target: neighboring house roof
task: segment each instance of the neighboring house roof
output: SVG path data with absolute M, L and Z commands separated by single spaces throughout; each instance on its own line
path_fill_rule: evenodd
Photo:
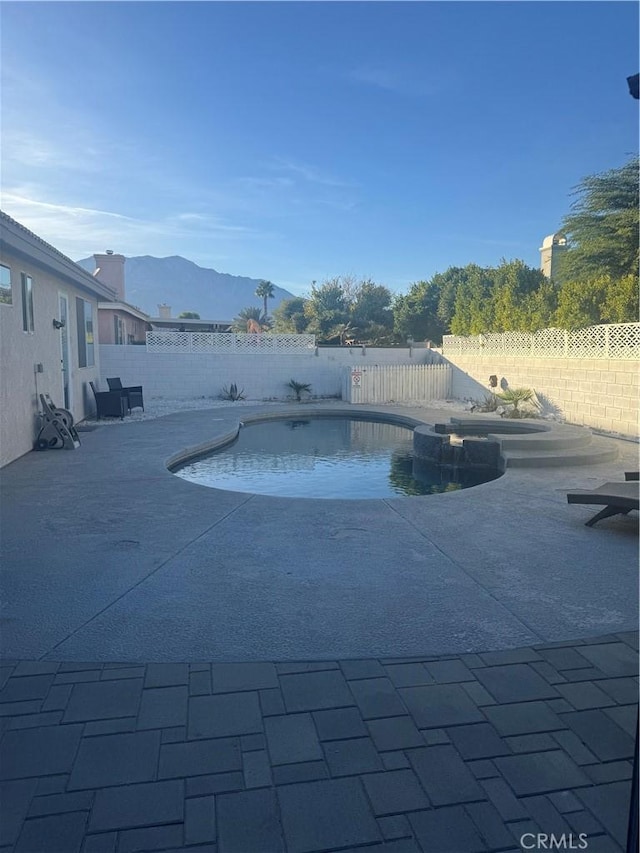
M 118 310 L 129 314 L 136 318 L 150 323 L 150 317 L 139 309 L 125 302 L 119 301 L 115 302 L 98 302 L 98 309 Z
M 2 211 L 0 211 L 0 246 L 20 256 L 68 281 L 76 287 L 87 292 L 95 298 L 112 301 L 116 295 L 115 291 L 95 278 L 81 267 L 54 247 Z
M 191 327 L 206 326 L 214 325 L 221 326 L 232 326 L 233 320 L 216 320 L 204 318 L 199 319 L 189 318 L 182 318 L 174 317 L 170 318 L 150 317 L 148 321 L 156 327 L 169 327 L 184 326 L 186 330 Z

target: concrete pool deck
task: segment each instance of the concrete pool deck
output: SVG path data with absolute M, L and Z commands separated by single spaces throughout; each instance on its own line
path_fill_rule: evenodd
M 5 603 L 2 646 L 4 656 L 43 660 L 150 661 L 327 659 L 462 653 L 585 637 L 637 629 L 638 554 L 637 515 L 612 518 L 591 529 L 584 526 L 592 508 L 567 505 L 565 492 L 623 478 L 623 470 L 637 469 L 637 444 L 613 440 L 619 457 L 608 463 L 564 468 L 508 469 L 504 477 L 471 489 L 440 495 L 382 500 L 295 500 L 215 490 L 184 481 L 167 471 L 165 462 L 181 450 L 231 432 L 243 418 L 265 407 L 229 408 L 183 412 L 141 423 L 125 423 L 81 433 L 81 449 L 29 454 L 2 470 L 2 590 Z M 449 419 L 447 412 L 383 406 L 374 408 L 432 423 Z M 315 405 L 297 408 L 309 415 Z M 353 406 L 354 414 L 373 408 Z
M 164 465 L 176 452 L 230 431 L 259 406 L 185 412 L 142 423 L 123 423 L 82 433 L 80 450 L 32 453 L 3 469 L 1 494 L 3 620 L 0 669 L 0 853 L 134 853 L 144 851 L 207 853 L 484 853 L 529 850 L 538 833 L 561 835 L 576 849 L 584 832 L 590 853 L 620 853 L 625 845 L 637 704 L 637 517 L 611 518 L 592 530 L 583 526 L 594 508 L 567 505 L 565 491 L 622 478 L 622 471 L 637 468 L 637 445 L 616 441 L 617 460 L 585 467 L 510 470 L 496 481 L 458 493 L 380 501 L 287 500 L 213 490 L 178 479 Z M 447 420 L 452 412 L 375 407 L 432 423 Z

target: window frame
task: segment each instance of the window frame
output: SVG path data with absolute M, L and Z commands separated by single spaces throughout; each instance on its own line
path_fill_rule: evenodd
M 6 305 L 13 306 L 13 296 L 12 273 L 11 267 L 4 264 L 0 264 L 0 271 L 5 271 L 8 273 L 8 285 L 7 287 L 3 281 L 2 272 L 0 272 L 0 305 Z M 8 299 L 5 299 L 3 291 L 8 291 Z
M 80 297 L 76 296 L 76 313 L 77 335 L 78 357 L 78 368 L 95 367 L 94 311 L 93 303 Z

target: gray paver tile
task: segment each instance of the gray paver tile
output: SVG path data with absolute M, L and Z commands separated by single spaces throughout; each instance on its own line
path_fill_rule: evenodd
M 325 742 L 323 746 L 326 760 L 332 777 L 348 776 L 377 771 L 383 769 L 383 765 L 372 741 L 368 738 L 359 738 L 359 739 Z
M 144 679 L 145 675 L 145 666 L 137 666 L 135 667 L 120 667 L 112 669 L 105 667 L 101 675 L 101 680 L 125 679 L 132 678 L 140 678 Z
M 326 780 L 295 785 L 289 785 L 278 788 L 278 794 L 284 831 L 289 853 L 302 853 L 359 844 L 369 844 L 381 840 L 380 832 L 370 809 L 360 781 L 355 779 Z
M 544 660 L 539 662 L 534 662 L 530 664 L 531 668 L 541 676 L 546 681 L 551 685 L 554 685 L 566 682 L 566 678 L 561 674 L 550 664 Z
M 482 707 L 496 704 L 496 700 L 480 683 L 473 681 L 475 682 L 464 682 L 460 685 L 475 705 L 479 707 Z
M 186 726 L 177 726 L 175 727 L 163 728 L 161 732 L 161 741 L 163 744 L 168 743 L 177 743 L 186 741 L 187 737 L 187 731 Z
M 216 798 L 218 829 L 218 845 L 220 853 L 249 853 L 249 851 L 269 851 L 269 853 L 285 853 L 274 789 L 259 789 L 231 794 L 222 794 Z
M 592 784 L 590 780 L 566 754 L 559 750 L 539 753 L 496 758 L 495 763 L 499 770 L 518 796 L 525 796 L 575 788 Z
M 632 705 L 604 708 L 604 714 L 611 719 L 630 736 L 635 738 L 637 724 L 638 722 L 638 705 Z
M 578 834 L 582 833 L 588 836 L 589 844 L 591 848 L 592 836 L 605 832 L 604 827 L 588 810 L 584 809 L 581 811 L 576 811 L 565 815 L 567 823 L 574 832 Z M 620 848 L 615 845 L 615 853 L 619 853 Z M 607 835 L 606 839 L 615 844 Z M 583 848 L 588 850 L 589 848 Z
M 582 767 L 584 771 L 595 784 L 602 784 L 617 781 L 624 781 L 632 778 L 632 761 L 615 761 Z
M 377 678 L 373 679 L 366 679 L 350 683 L 351 689 L 362 715 L 365 720 L 377 718 L 402 716 L 406 714 L 406 709 L 401 701 L 395 688 L 391 681 L 386 678 Z
M 66 708 L 64 719 L 64 723 L 86 721 L 133 716 L 137 715 L 142 689 L 142 679 L 83 683 L 74 685 L 72 693 Z
M 36 713 L 40 712 L 44 701 L 39 699 L 19 702 L 6 703 L 0 704 L 0 718 L 3 718 Z
M 638 701 L 639 688 L 637 678 L 631 677 L 623 677 L 621 678 L 612 678 L 594 682 L 595 686 L 605 692 L 619 704 L 631 704 Z
M 502 818 L 495 807 L 491 803 L 484 802 L 480 803 L 470 803 L 463 807 L 472 820 L 484 840 L 491 849 L 498 849 L 509 847 L 512 842 L 512 836 L 506 827 Z
M 426 729 L 421 732 L 425 744 L 429 746 L 450 744 L 451 740 L 445 729 Z
M 570 647 L 566 648 L 556 648 L 540 649 L 539 653 L 551 666 L 560 671 L 569 669 L 590 668 L 592 665 L 591 661 L 582 655 L 579 650 Z
M 0 782 L 0 846 L 13 845 L 17 839 L 24 819 L 37 786 L 37 780 L 33 779 Z
M 101 720 L 89 722 L 85 725 L 84 733 L 83 737 L 88 737 L 109 734 L 132 732 L 136 729 L 136 717 L 125 717 L 127 718 Z
M 211 674 L 209 670 L 203 671 L 199 671 L 191 672 L 189 676 L 189 697 L 210 695 L 212 691 L 211 678 Z
M 539 651 L 530 648 L 504 649 L 504 650 L 481 652 L 480 656 L 487 666 L 494 666 L 525 663 L 542 660 Z
M 598 820 L 621 846 L 625 845 L 626 839 L 628 816 L 628 811 L 626 807 L 621 808 L 622 803 L 626 804 L 629 802 L 631 787 L 630 782 L 616 782 L 577 791 L 576 795 L 588 808 Z
M 419 728 L 440 728 L 469 723 L 484 722 L 485 718 L 460 685 L 452 684 L 450 685 L 431 685 L 403 688 L 398 691 L 401 697 Z
M 551 686 L 527 664 L 514 664 L 494 667 L 487 667 L 474 671 L 476 677 L 487 690 L 500 702 L 516 703 L 557 697 L 558 693 L 555 688 Z
M 54 685 L 58 685 L 94 682 L 100 680 L 102 673 L 102 669 L 93 669 L 91 670 L 85 670 L 74 672 L 64 672 L 60 671 L 55 677 L 54 681 Z
M 74 793 L 59 793 L 35 797 L 31 803 L 28 814 L 29 817 L 37 817 L 64 813 L 69 812 L 89 811 L 92 807 L 94 796 L 93 792 L 82 791 Z
M 227 773 L 215 774 L 190 778 L 186 779 L 186 793 L 187 797 L 200 796 L 204 796 L 212 794 L 227 793 L 244 790 L 244 778 L 242 772 L 237 771 Z
M 632 758 L 633 752 L 633 739 L 605 714 L 599 710 L 586 710 L 573 712 L 562 715 L 562 719 L 577 735 L 584 744 L 602 761 L 607 761 Z
M 54 793 L 60 793 L 66 790 L 69 778 L 69 774 L 62 774 L 58 775 L 46 776 L 38 779 L 36 795 L 46 795 Z
M 412 831 L 408 819 L 405 815 L 399 814 L 391 816 L 381 817 L 377 820 L 378 826 L 382 835 L 385 840 L 392 840 L 411 837 Z
M 557 714 L 568 712 L 574 710 L 572 706 L 564 699 L 560 698 L 557 699 L 547 700 L 545 704 L 546 704 L 548 708 Z
M 280 689 L 259 690 L 259 699 L 263 717 L 286 713 L 284 702 Z
M 508 821 L 525 819 L 527 817 L 526 812 L 514 794 L 502 778 L 488 778 L 481 781 L 480 784 L 487 796 L 496 808 L 503 820 Z
M 274 784 L 279 785 L 324 779 L 329 777 L 329 772 L 326 763 L 323 761 L 308 762 L 288 765 L 281 765 L 274 767 L 272 772 Z
M 484 709 L 485 716 L 502 736 L 510 736 L 554 731 L 566 728 L 566 723 L 543 702 L 534 701 L 492 706 Z
M 340 661 L 339 664 L 346 679 L 351 680 L 381 677 L 385 677 L 385 670 L 378 660 L 369 659 L 367 660 L 354 660 Z
M 69 790 L 94 789 L 115 785 L 152 781 L 155 777 L 160 747 L 160 732 L 140 732 L 138 733 L 108 735 L 82 739 L 69 781 Z
M 368 731 L 357 707 L 350 707 L 328 710 L 316 711 L 312 715 L 320 740 L 335 740 L 366 736 Z
M 390 815 L 430 808 L 429 801 L 417 778 L 413 772 L 407 769 L 370 774 L 362 777 L 362 781 L 366 790 L 376 816 Z
M 211 668 L 213 693 L 228 692 L 238 692 L 246 690 L 255 690 L 277 688 L 279 684 L 275 664 L 266 662 L 245 662 L 243 663 L 228 663 L 212 664 Z
M 176 663 L 149 663 L 146 668 L 146 674 L 144 684 L 144 688 L 172 686 L 188 685 L 189 681 L 189 668 L 188 664 Z
M 189 701 L 188 734 L 189 739 L 219 737 L 263 733 L 263 724 L 257 692 L 242 692 L 238 693 L 194 697 Z
M 494 764 L 491 760 L 483 759 L 466 762 L 466 766 L 473 774 L 475 778 L 479 780 L 481 779 L 494 778 L 499 776 L 498 771 Z
M 453 744 L 464 760 L 469 760 L 487 758 L 510 754 L 510 748 L 489 723 L 479 723 L 477 724 L 454 727 L 447 730 Z
M 512 753 L 540 752 L 552 749 L 557 749 L 558 744 L 549 734 L 545 733 L 537 733 L 504 738 Z
M 255 734 L 251 735 L 240 736 L 240 747 L 242 752 L 247 752 L 259 750 L 263 750 L 267 748 L 266 736 L 262 734 Z
M 400 751 L 393 752 L 382 753 L 381 756 L 382 762 L 386 770 L 393 770 L 409 768 L 410 764 L 408 759 L 405 753 Z
M 5 780 L 66 773 L 70 771 L 74 760 L 82 732 L 82 725 L 73 725 L 7 731 L 0 742 L 0 778 Z
M 243 756 L 243 760 L 245 787 L 247 789 L 267 787 L 272 785 L 272 771 L 268 755 L 266 751 L 247 752 Z
M 97 791 L 89 825 L 90 832 L 126 829 L 145 826 L 175 823 L 183 821 L 184 811 L 184 784 L 182 780 L 181 781 L 156 782 L 103 789 Z
M 53 685 L 50 690 L 42 705 L 42 712 L 62 710 L 65 709 L 73 689 L 73 685 Z
M 604 644 L 588 645 L 581 648 L 580 653 L 597 668 L 607 675 L 615 677 L 634 676 L 638 674 L 638 654 L 625 643 L 616 642 Z
M 607 694 L 590 682 L 580 682 L 578 683 L 560 684 L 556 685 L 558 692 L 577 710 L 581 710 L 607 707 L 615 704 L 614 700 Z
M 581 765 L 590 764 L 598 761 L 597 757 L 586 747 L 578 736 L 572 731 L 569 730 L 565 731 L 551 732 L 553 738 L 572 759 L 576 764 Z
M 561 814 L 566 814 L 572 812 L 583 810 L 583 805 L 575 796 L 571 791 L 559 791 L 547 795 L 550 801 Z
M 448 661 L 433 661 L 423 664 L 436 683 L 444 684 L 449 683 L 455 683 L 471 681 L 475 681 L 475 675 L 459 660 L 452 660 Z
M 355 705 L 353 696 L 341 671 L 330 670 L 298 674 L 284 675 L 280 677 L 281 688 L 287 712 L 311 711 Z
M 607 677 L 606 673 L 597 668 L 594 667 L 585 669 L 566 670 L 562 672 L 568 682 L 593 681 L 599 679 L 603 679 Z
M 422 735 L 415 725 L 412 718 L 408 716 L 403 716 L 369 720 L 367 726 L 376 747 L 379 751 L 398 750 L 422 746 L 424 742 Z
M 485 853 L 486 848 L 474 824 L 461 806 L 456 806 L 414 813 L 409 815 L 409 820 L 418 841 L 424 851 L 438 851 L 438 853 Z
M 314 672 L 339 669 L 339 665 L 337 661 L 299 661 L 297 662 L 286 662 L 276 663 L 276 669 L 279 675 Z
M 242 760 L 238 742 L 236 738 L 201 740 L 182 743 L 163 744 L 160 749 L 160 758 L 158 770 L 158 779 L 165 779 L 228 772 L 242 769 Z
M 154 688 L 143 690 L 137 725 L 138 730 L 180 726 L 186 726 L 187 718 L 188 690 L 187 686 L 173 686 L 175 687 Z
M 155 826 L 119 831 L 118 836 L 118 842 L 117 853 L 146 853 L 150 851 L 166 850 L 172 847 L 182 849 L 183 831 L 183 823 L 163 826 Z
M 86 812 L 78 812 L 30 819 L 24 823 L 14 853 L 63 853 L 80 853 L 85 832 L 85 828 L 88 816 Z
M 15 668 L 11 667 L 15 676 L 28 676 L 48 674 L 54 674 L 58 671 L 60 664 L 55 662 L 32 660 L 34 661 L 19 661 Z
M 5 718 L 7 727 L 12 730 L 19 729 L 40 727 L 56 725 L 61 722 L 63 715 L 63 711 L 51 711 L 42 713 L 15 717 Z
M 185 803 L 185 844 L 190 845 L 202 844 L 215 841 L 216 835 L 215 808 L 215 800 L 213 796 L 188 799 Z
M 274 765 L 319 760 L 324 758 L 312 716 L 308 713 L 272 717 L 266 718 L 264 722 L 267 742 L 271 761 Z
M 386 675 L 396 687 L 405 687 L 433 683 L 433 678 L 423 663 L 413 663 L 409 664 L 405 664 L 387 665 L 379 675 Z
M 109 833 L 103 833 L 85 836 L 84 844 L 82 848 L 82 853 L 116 853 L 117 839 L 117 832 L 111 832 Z
M 36 699 L 44 699 L 49 691 L 54 678 L 53 674 L 38 675 L 21 677 L 13 676 L 9 678 L 2 690 L 0 690 L 0 703 L 28 701 Z
M 434 746 L 413 750 L 408 753 L 409 760 L 430 800 L 436 806 L 467 802 L 484 799 L 484 793 L 473 775 L 452 746 Z
M 94 662 L 79 662 L 72 661 L 61 663 L 58 670 L 59 673 L 74 672 L 93 671 L 97 670 L 101 671 L 103 667 L 102 664 Z
M 523 797 L 521 801 L 525 809 L 538 826 L 543 827 L 545 832 L 554 834 L 558 836 L 571 831 L 570 826 L 548 797 L 543 796 Z

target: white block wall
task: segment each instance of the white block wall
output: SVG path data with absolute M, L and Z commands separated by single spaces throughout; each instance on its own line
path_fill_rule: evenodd
M 148 353 L 145 346 L 100 345 L 101 389 L 107 390 L 106 377 L 120 377 L 124 385 L 142 385 L 146 398 L 189 399 L 201 397 L 218 397 L 223 387 L 235 382 L 249 400 L 285 399 L 293 393 L 285 385 L 291 378 L 302 383 L 310 383 L 313 397 L 340 397 L 342 388 L 342 373 L 345 365 L 404 364 L 425 363 L 437 357 L 428 350 L 400 348 L 381 349 L 356 347 L 334 348 L 319 348 L 316 356 L 313 350 L 302 354 L 231 355 L 174 353 Z
M 447 359 L 453 367 L 452 394 L 453 398 L 481 400 L 490 391 L 489 376 L 497 374 L 499 383 L 504 378 L 511 388 L 522 387 L 531 388 L 555 408 L 559 416 L 570 423 L 615 432 L 632 437 L 638 437 L 638 416 L 639 388 L 637 363 L 631 360 L 530 358 L 515 356 L 448 355 Z

